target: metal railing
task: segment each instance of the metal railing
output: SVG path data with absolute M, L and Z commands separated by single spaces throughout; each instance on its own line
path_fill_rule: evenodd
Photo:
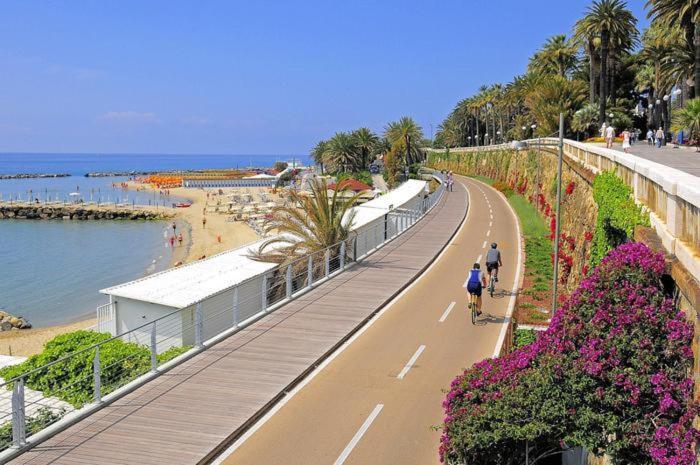
M 0 462 L 15 456 L 143 383 L 271 312 L 363 259 L 409 229 L 432 209 L 442 196 L 444 186 L 441 180 L 439 187 L 428 195 L 420 194 L 398 208 L 388 211 L 369 223 L 358 227 L 349 238 L 324 249 L 308 254 L 220 292 L 113 337 L 103 333 L 103 340 L 14 377 L 0 384 L 0 430 L 7 431 L 10 423 L 13 437 L 0 437 Z M 108 304 L 100 310 L 106 315 L 113 312 L 115 304 Z M 128 344 L 128 350 L 117 346 L 117 340 Z M 85 332 L 87 338 L 101 333 Z

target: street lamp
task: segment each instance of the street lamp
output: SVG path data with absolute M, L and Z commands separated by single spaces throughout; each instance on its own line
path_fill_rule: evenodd
M 468 136 L 468 140 L 469 141 L 468 143 L 470 147 L 472 145 L 471 142 L 472 137 L 470 136 Z
M 663 100 L 667 102 L 669 99 L 669 95 L 664 95 L 663 98 Z
M 677 95 L 676 96 L 681 94 L 682 92 L 682 90 L 681 89 L 677 89 L 673 91 L 673 95 Z
M 496 134 L 497 134 L 497 140 L 501 139 L 501 132 L 499 129 Z

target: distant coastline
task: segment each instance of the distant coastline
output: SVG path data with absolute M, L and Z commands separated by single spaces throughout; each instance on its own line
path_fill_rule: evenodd
M 19 179 L 27 179 L 50 178 L 61 178 L 70 177 L 73 175 L 69 173 L 19 173 L 15 174 L 0 174 L 0 180 Z

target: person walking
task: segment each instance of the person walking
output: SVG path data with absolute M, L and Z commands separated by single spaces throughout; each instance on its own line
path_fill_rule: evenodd
M 205 216 L 204 218 L 203 216 L 202 221 L 203 228 L 207 228 L 206 227 L 207 220 Z
M 622 146 L 623 150 L 625 153 L 629 153 L 631 145 L 630 141 L 631 135 L 629 131 L 630 130 L 625 129 L 622 134 L 623 139 Z
M 650 128 L 649 128 L 646 135 L 647 142 L 649 146 L 653 146 L 655 142 L 654 139 L 654 133 L 652 129 Z
M 614 141 L 615 135 L 615 131 L 614 127 L 611 125 L 606 127 L 605 131 L 606 143 L 606 148 L 611 149 L 612 149 Z
M 662 147 L 665 136 L 663 129 L 664 128 L 659 127 L 659 128 L 656 132 L 656 144 L 657 148 L 661 148 Z

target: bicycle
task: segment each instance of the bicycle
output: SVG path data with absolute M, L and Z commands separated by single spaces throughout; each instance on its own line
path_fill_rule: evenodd
M 495 289 L 495 282 L 497 278 L 496 278 L 492 275 L 490 275 L 489 278 L 489 283 L 487 289 L 491 298 L 493 298 L 494 293 Z
M 477 320 L 478 314 L 478 308 L 477 301 L 478 303 L 478 298 L 476 294 L 470 294 L 470 300 L 468 305 L 471 311 L 471 321 L 473 325 L 475 325 Z

